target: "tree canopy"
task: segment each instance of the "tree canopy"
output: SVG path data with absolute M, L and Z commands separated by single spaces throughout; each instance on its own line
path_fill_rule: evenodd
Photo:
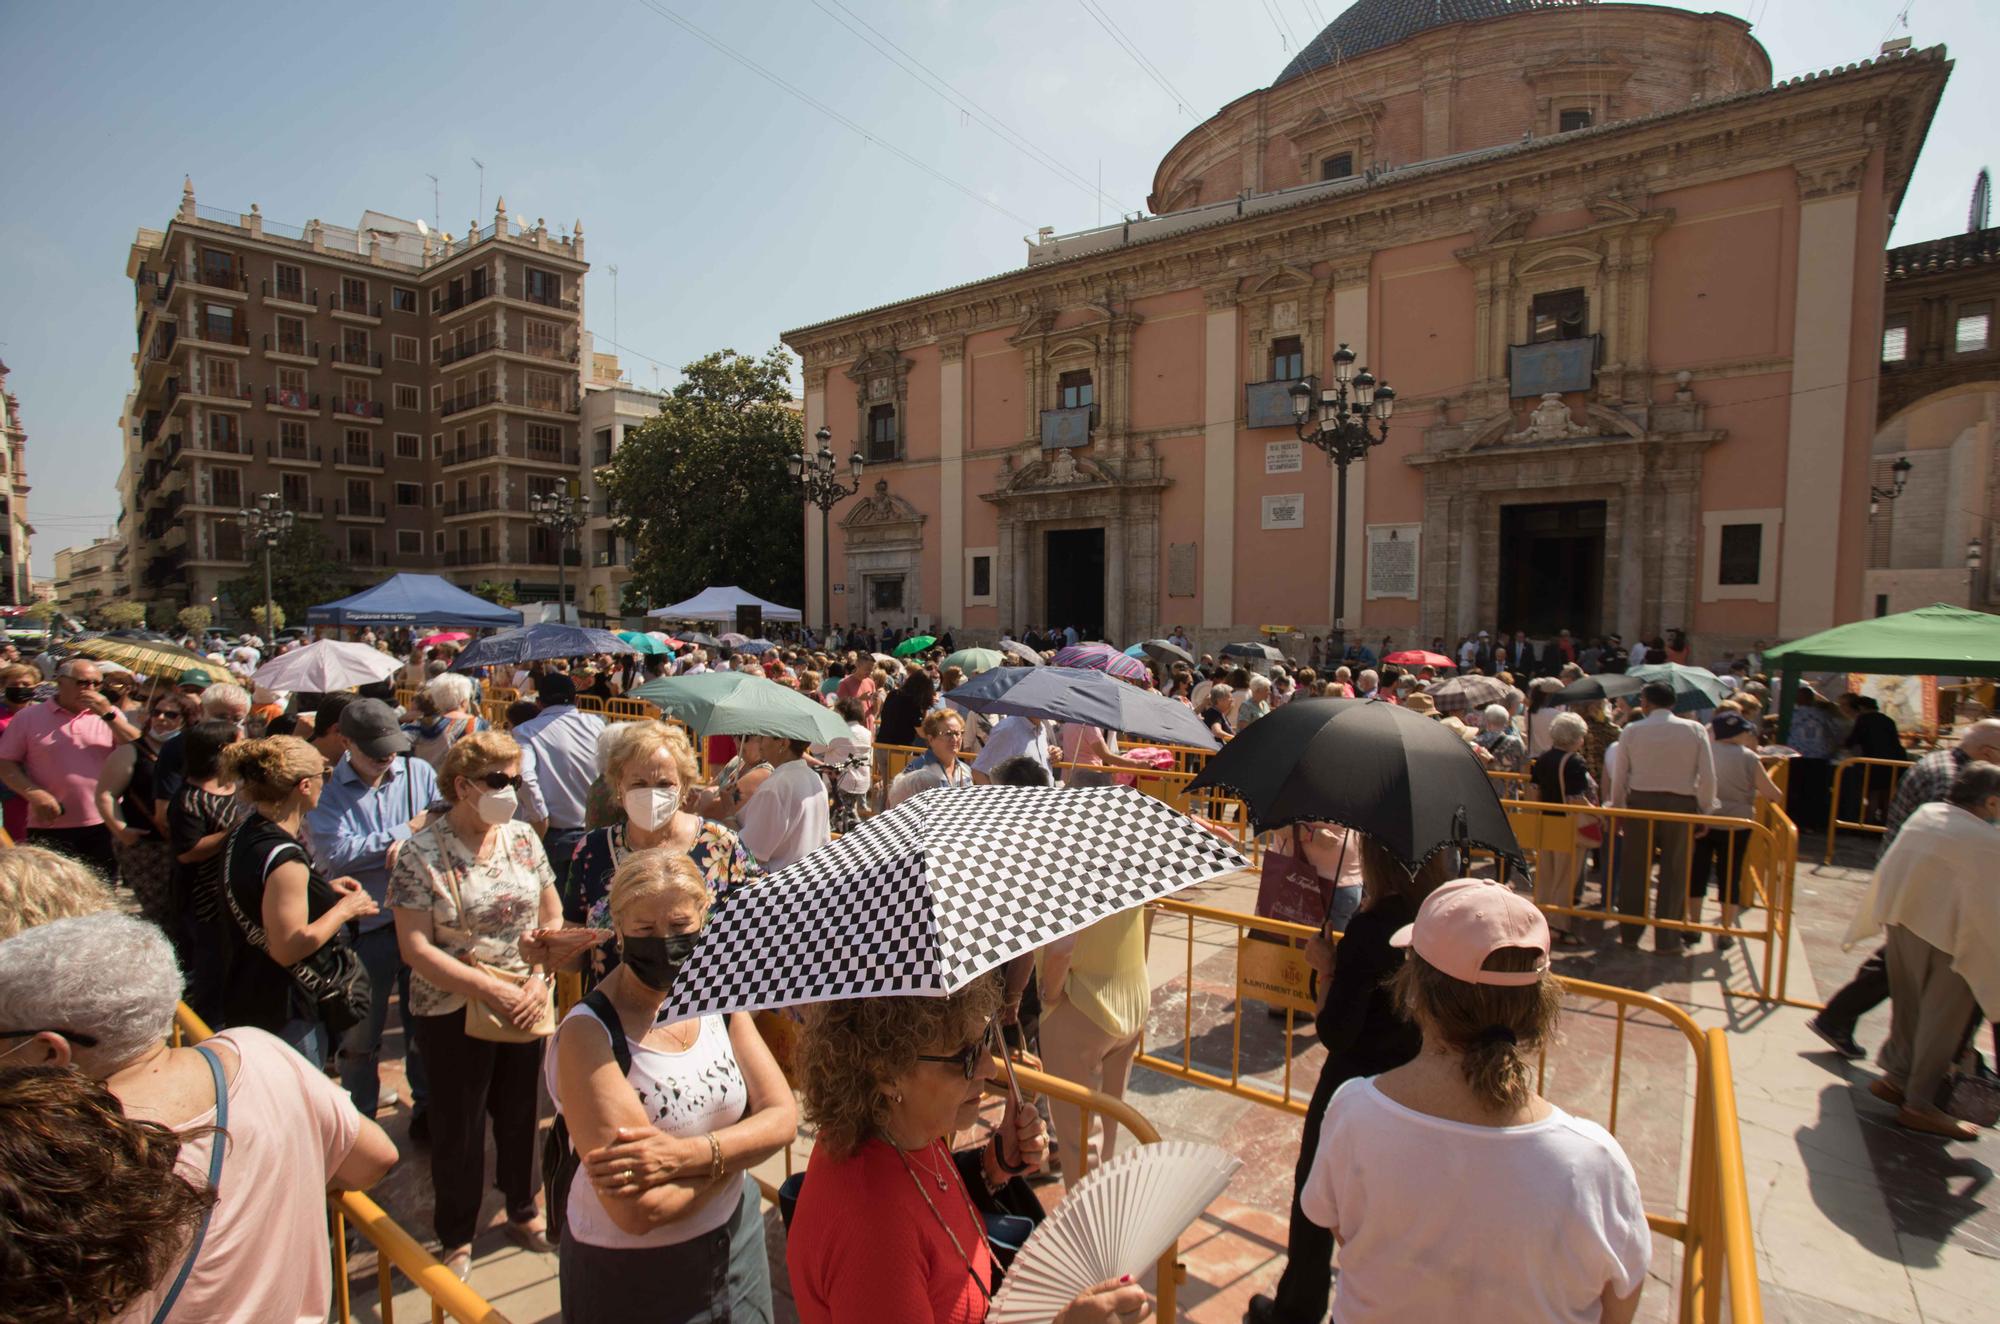
M 803 596 L 803 506 L 790 465 L 802 446 L 802 418 L 791 405 L 790 356 L 779 347 L 758 358 L 723 349 L 688 365 L 655 418 L 627 433 L 601 480 L 621 518 L 620 531 L 634 549 L 627 604 L 642 598 L 656 604 L 678 601 L 714 584 L 734 584 L 773 601 L 797 604 Z
M 326 542 L 312 522 L 300 520 L 272 547 L 272 597 L 282 617 L 303 620 L 311 606 L 340 597 L 347 589 Z M 256 553 L 246 574 L 222 583 L 218 590 L 237 616 L 246 618 L 263 603 L 264 587 L 261 553 Z

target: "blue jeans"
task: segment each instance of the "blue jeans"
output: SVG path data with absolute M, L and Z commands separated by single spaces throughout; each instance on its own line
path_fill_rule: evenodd
M 1336 932 L 1344 932 L 1359 907 L 1364 889 L 1359 886 L 1334 888 L 1327 915 L 1326 927 Z
M 349 1029 L 342 1038 L 339 1058 L 341 1082 L 364 1117 L 373 1117 L 380 1097 L 379 1060 L 391 989 L 396 988 L 401 998 L 401 1020 L 406 1054 L 405 1065 L 414 1109 L 421 1111 L 428 1098 L 428 1084 L 423 1062 L 411 1032 L 406 968 L 400 956 L 394 924 L 361 932 L 353 943 L 370 979 L 371 999 L 368 1017 Z
M 317 1069 L 323 1069 L 326 1061 L 328 1036 L 324 1028 L 316 1018 L 296 1016 L 278 1031 L 278 1037 L 297 1051 Z
M 577 845 L 588 832 L 584 829 L 551 827 L 546 831 L 543 841 L 558 893 L 565 898 L 569 897 L 568 882 L 571 864 Z

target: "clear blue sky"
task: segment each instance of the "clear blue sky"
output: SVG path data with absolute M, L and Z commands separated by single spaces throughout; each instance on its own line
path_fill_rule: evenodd
M 0 210 L 0 343 L 28 428 L 35 571 L 49 574 L 54 551 L 106 532 L 115 514 L 116 421 L 130 374 L 132 292 L 123 267 L 135 228 L 165 225 L 190 174 L 202 204 L 352 226 L 365 208 L 433 219 L 431 173 L 440 177 L 443 227 L 461 233 L 479 202 L 475 157 L 485 162 L 485 212 L 503 194 L 513 216 L 586 226 L 589 324 L 603 349 L 614 334 L 611 265 L 619 266 L 616 337 L 635 383 L 700 355 L 723 345 L 759 352 L 787 328 L 1020 265 L 1023 235 L 1042 223 L 1072 231 L 1142 207 L 1158 157 L 1202 116 L 1272 78 L 1345 0 L 1091 0 L 1186 99 L 1183 112 L 1078 0 L 572 0 L 303 5 L 0 0 L 0 47 L 7 57 L 9 129 L 0 156 L 9 201 Z M 1899 243 L 1959 231 L 1992 127 L 1994 100 L 1979 84 L 2000 62 L 1991 0 L 1712 0 L 1680 6 L 1753 17 L 1779 78 L 1871 57 L 1886 35 L 1947 44 L 1958 64 L 1894 235 Z M 677 27 L 662 11 L 678 14 L 881 140 L 874 143 Z M 941 96 L 860 40 L 861 19 L 958 92 Z M 964 97 L 1071 171 L 1040 165 L 962 109 Z M 941 182 L 882 143 L 950 179 Z

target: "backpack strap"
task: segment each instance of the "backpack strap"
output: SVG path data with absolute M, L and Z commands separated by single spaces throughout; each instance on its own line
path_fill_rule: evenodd
M 196 1044 L 195 1049 L 205 1058 L 212 1076 L 216 1095 L 216 1130 L 211 1137 L 211 1157 L 208 1176 L 210 1190 L 218 1193 L 227 1140 L 228 1104 L 226 1080 L 219 1058 L 211 1048 Z M 202 1247 L 213 1213 L 214 1201 L 202 1214 L 186 1257 L 170 1289 L 152 1319 L 152 1324 L 164 1324 L 171 1312 L 189 1277 Z
M 601 986 L 595 987 L 583 998 L 582 1003 L 605 1026 L 610 1040 L 612 1053 L 621 1073 L 629 1074 L 632 1063 L 630 1047 L 622 1026 L 622 1021 Z

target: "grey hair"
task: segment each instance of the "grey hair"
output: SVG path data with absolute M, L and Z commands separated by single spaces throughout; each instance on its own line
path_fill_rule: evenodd
M 1253 675 L 1250 680 L 1248 688 L 1251 694 L 1263 693 L 1268 694 L 1272 689 L 1272 681 L 1261 675 Z
M 167 1037 L 185 984 L 167 937 L 155 925 L 117 912 L 104 912 L 36 926 L 0 943 L 0 1024 L 10 1029 L 58 1028 L 97 1039 L 94 1048 L 73 1044 L 74 1063 L 88 1075 L 101 1080 L 142 1057 Z
M 232 683 L 225 682 L 210 685 L 202 692 L 200 703 L 204 716 L 213 719 L 224 719 L 240 721 L 247 715 L 251 706 L 251 695 L 242 687 Z
M 471 681 L 463 675 L 448 672 L 433 677 L 424 685 L 424 691 L 436 711 L 440 714 L 467 706 L 471 701 L 473 690 Z
M 57 666 L 53 675 L 64 678 L 73 678 L 75 674 L 75 668 L 86 663 L 99 669 L 100 676 L 104 671 L 97 659 L 80 656 L 73 656 L 63 659 Z
M 617 760 L 619 752 L 625 740 L 646 724 L 642 722 L 620 722 L 606 723 L 598 738 L 595 755 L 597 775 L 608 784 L 610 780 L 610 769 Z
M 1563 712 L 1556 716 L 1550 725 L 1550 741 L 1557 749 L 1572 751 L 1580 747 L 1588 734 L 1588 726 L 1582 717 L 1572 712 Z
M 1499 704 L 1490 704 L 1482 710 L 1482 719 L 1487 730 L 1504 730 L 1511 724 L 1511 715 L 1506 707 Z
M 1359 673 L 1358 682 L 1365 686 L 1379 686 L 1379 673 L 1372 668 L 1367 668 Z

